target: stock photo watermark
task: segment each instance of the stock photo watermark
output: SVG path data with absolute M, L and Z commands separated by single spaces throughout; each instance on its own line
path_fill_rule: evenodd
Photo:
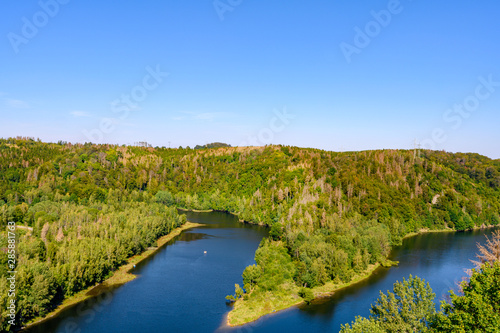
M 243 2 L 243 0 L 217 0 L 213 1 L 213 6 L 218 16 L 221 21 L 224 21 L 226 12 L 232 12 L 236 7 L 240 6 Z
M 16 227 L 15 222 L 8 222 L 7 226 L 8 240 L 7 252 L 8 256 L 7 267 L 7 281 L 8 285 L 7 304 L 7 321 L 11 326 L 15 326 L 17 309 L 16 298 L 16 281 L 17 271 L 15 270 L 17 265 L 16 258 Z
M 404 8 L 399 0 L 390 0 L 387 4 L 386 8 L 378 11 L 372 10 L 370 13 L 372 19 L 365 24 L 363 28 L 356 26 L 354 28 L 355 35 L 354 35 L 352 43 L 342 42 L 338 44 L 347 63 L 351 63 L 353 55 L 355 54 L 359 55 L 362 51 L 364 49 L 369 46 L 373 39 L 380 35 L 384 28 L 388 27 L 392 21 L 394 17 L 402 13 Z
M 292 120 L 295 119 L 295 115 L 293 113 L 289 113 L 285 107 L 282 111 L 274 110 L 273 112 L 274 116 L 270 120 L 268 126 L 263 128 L 255 135 L 251 135 L 246 138 L 239 146 L 259 146 L 268 144 L 272 143 L 273 140 L 276 134 L 284 131 L 287 126 L 290 125 Z
M 169 74 L 169 73 L 161 71 L 159 64 L 154 69 L 148 65 L 146 69 L 147 74 L 143 78 L 141 83 L 133 87 L 128 94 L 122 94 L 120 98 L 116 99 L 111 102 L 111 111 L 118 115 L 115 117 L 107 118 L 101 118 L 97 128 L 82 131 L 83 135 L 91 142 L 98 143 L 102 143 L 106 134 L 110 134 L 116 129 L 116 125 L 129 117 L 132 111 L 137 109 L 139 104 L 145 100 L 150 92 L 158 88 L 160 85 Z
M 53 17 L 54 18 L 59 12 L 62 5 L 68 4 L 71 0 L 48 0 L 46 1 L 42 0 L 38 2 L 40 10 L 36 12 L 29 18 L 24 16 L 21 18 L 22 24 L 20 33 L 8 32 L 7 37 L 13 50 L 16 54 L 20 52 L 20 46 L 27 44 L 38 35 L 39 31 L 47 25 Z
M 451 125 L 451 130 L 458 130 L 462 124 L 464 120 L 469 118 L 473 112 L 477 111 L 483 102 L 490 98 L 500 86 L 500 81 L 494 81 L 493 75 L 491 74 L 486 77 L 480 76 L 478 79 L 479 83 L 475 87 L 474 92 L 464 98 L 460 103 L 456 103 L 450 108 L 445 111 L 442 117 L 444 122 Z M 420 142 L 421 147 L 425 149 L 435 150 L 438 145 L 444 143 L 448 138 L 446 130 L 441 127 L 437 127 L 432 130 L 430 137 Z

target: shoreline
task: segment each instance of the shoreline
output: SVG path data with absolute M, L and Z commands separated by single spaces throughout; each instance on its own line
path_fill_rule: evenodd
M 90 298 L 98 296 L 110 290 L 125 284 L 137 278 L 137 275 L 130 272 L 137 264 L 150 257 L 161 249 L 168 242 L 179 235 L 186 230 L 202 226 L 205 224 L 186 222 L 185 224 L 173 230 L 168 234 L 157 239 L 157 246 L 148 248 L 143 252 L 127 259 L 126 263 L 121 266 L 108 278 L 102 282 L 83 290 L 68 298 L 65 298 L 61 304 L 55 309 L 42 318 L 36 318 L 26 324 L 21 328 L 21 332 L 26 329 L 44 322 L 60 314 L 61 312 L 70 307 L 78 304 Z
M 389 265 L 379 263 L 372 265 L 364 272 L 358 276 L 354 276 L 352 280 L 341 285 L 336 285 L 331 282 L 329 282 L 322 286 L 311 289 L 315 295 L 315 297 L 312 302 L 322 298 L 326 298 L 331 296 L 340 290 L 358 283 L 372 276 L 372 275 L 378 268 L 383 267 L 388 268 L 394 265 L 397 265 L 397 262 L 392 262 L 389 255 L 386 260 Z M 234 315 L 233 311 L 242 305 L 243 300 L 240 299 L 234 303 L 232 310 L 227 313 L 225 323 L 229 327 L 237 327 L 247 325 L 255 322 L 265 316 L 272 315 L 291 308 L 305 304 L 305 301 L 301 299 L 293 303 L 291 302 L 269 312 L 263 312 L 257 317 L 247 321 L 234 323 L 231 323 L 231 320 Z M 447 228 L 436 230 L 422 229 L 417 232 L 413 232 L 406 235 L 401 239 L 403 240 L 412 237 L 428 233 L 461 232 L 453 229 Z M 474 227 L 466 231 L 482 230 L 485 229 L 499 227 L 500 225 L 484 225 Z
M 408 234 L 403 237 L 402 236 L 402 240 L 412 237 L 428 233 L 435 233 L 456 232 L 463 232 L 481 230 L 493 228 L 498 227 L 500 227 L 500 223 L 499 225 L 486 225 L 484 224 L 480 226 L 474 226 L 473 228 L 465 230 L 457 230 L 449 228 L 433 230 L 429 229 L 422 229 L 417 232 L 413 232 Z
M 421 229 L 421 230 L 417 232 L 413 232 L 409 233 L 400 239 L 402 240 L 402 241 L 409 238 L 429 233 L 439 233 L 454 232 L 458 232 L 458 231 L 453 229 L 447 228 L 443 229 L 434 230 L 428 229 Z
M 216 212 L 225 213 L 237 217 L 239 222 L 241 223 L 253 225 L 258 226 L 264 226 L 269 227 L 269 226 L 263 223 L 256 223 L 244 220 L 239 217 L 240 213 L 224 210 L 218 210 L 214 209 L 202 210 L 190 209 L 177 207 L 175 208 L 179 210 L 185 212 L 205 213 Z
M 214 211 L 213 209 L 203 210 L 187 209 L 185 208 L 175 207 L 176 209 L 186 212 L 204 213 L 209 213 Z
M 372 276 L 372 275 L 378 268 L 383 267 L 380 263 L 369 265 L 366 271 L 354 276 L 351 281 L 344 283 L 336 284 L 331 281 L 322 286 L 311 288 L 316 297 L 311 302 L 332 296 L 335 293 L 345 288 L 349 287 L 365 280 Z M 227 327 L 238 327 L 251 324 L 266 316 L 272 315 L 291 309 L 291 308 L 305 304 L 305 301 L 300 297 L 294 294 L 288 296 L 292 298 L 299 297 L 293 301 L 290 301 L 274 309 L 270 312 L 261 313 L 256 317 L 244 322 L 231 323 L 232 316 L 231 315 L 237 306 L 241 306 L 242 302 L 246 302 L 241 299 L 235 302 L 231 311 L 227 313 L 225 323 Z M 301 288 L 297 287 L 295 288 L 297 291 Z

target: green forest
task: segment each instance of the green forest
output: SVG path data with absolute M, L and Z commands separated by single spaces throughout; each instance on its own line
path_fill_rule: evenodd
M 270 294 L 281 295 L 299 288 L 301 296 L 308 297 L 309 289 L 330 282 L 347 282 L 373 264 L 384 264 L 392 246 L 400 244 L 404 236 L 422 230 L 464 230 L 487 225 L 497 225 L 500 221 L 500 162 L 477 154 L 422 150 L 384 150 L 353 152 L 336 152 L 276 145 L 261 147 L 198 147 L 194 149 L 60 143 L 47 143 L 27 138 L 0 139 L 0 263 L 0 303 L 2 314 L 1 330 L 8 330 L 7 314 L 8 222 L 16 222 L 18 326 L 46 315 L 65 298 L 106 279 L 128 258 L 154 245 L 157 239 L 186 222 L 185 216 L 178 214 L 176 208 L 223 211 L 237 214 L 242 221 L 269 226 L 271 235 L 262 242 L 255 256 L 256 265 L 248 266 L 243 273 L 244 285 L 232 299 L 255 299 Z
M 394 284 L 393 292 L 380 292 L 380 296 L 370 309 L 371 315 L 368 319 L 358 316 L 355 321 L 350 324 L 342 325 L 340 333 L 387 332 L 447 332 L 451 333 L 464 332 L 499 333 L 500 326 L 500 230 L 496 229 L 491 238 L 486 237 L 486 246 L 478 244 L 478 260 L 474 262 L 476 267 L 469 272 L 467 277 L 459 285 L 459 295 L 450 290 L 450 301 L 441 300 L 441 312 L 436 312 L 434 301 L 436 296 L 428 283 L 417 277 L 410 276 L 408 280 L 398 281 Z

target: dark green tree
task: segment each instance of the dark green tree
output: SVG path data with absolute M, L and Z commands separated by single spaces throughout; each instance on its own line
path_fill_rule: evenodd
M 473 269 L 469 282 L 462 282 L 463 296 L 458 295 L 451 291 L 451 304 L 444 301 L 442 303 L 442 312 L 438 314 L 431 326 L 437 332 L 479 332 L 483 333 L 500 331 L 500 263 L 491 264 L 487 262 L 479 269 Z
M 301 287 L 298 293 L 299 296 L 303 298 L 306 303 L 306 304 L 310 304 L 314 298 L 314 294 L 310 288 Z

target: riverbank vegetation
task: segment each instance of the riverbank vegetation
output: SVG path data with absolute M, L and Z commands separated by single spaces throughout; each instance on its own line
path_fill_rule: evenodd
M 282 146 L 181 149 L 84 144 L 48 143 L 19 138 L 0 140 L 0 223 L 4 231 L 8 221 L 34 229 L 18 230 L 18 318 L 20 323 L 47 313 L 64 298 L 106 278 L 130 257 L 154 245 L 157 239 L 186 221 L 174 208 L 226 211 L 238 215 L 241 220 L 270 227 L 270 237 L 262 242 L 256 254 L 256 264 L 243 271 L 243 292 L 238 293 L 235 308 L 242 308 L 263 297 L 279 300 L 281 295 L 301 301 L 299 294 L 310 297 L 308 289 L 348 283 L 374 265 L 384 264 L 392 245 L 399 244 L 404 236 L 422 229 L 435 230 L 445 229 L 464 230 L 483 225 L 497 225 L 500 220 L 500 161 L 475 154 L 456 154 L 434 151 L 385 150 L 341 153 Z M 5 309 L 5 284 L 0 284 L 0 306 Z M 264 308 L 271 311 L 280 306 L 263 303 Z M 4 234 L 0 240 L 2 249 L 6 249 L 7 240 Z M 2 264 L 0 271 L 3 280 L 6 266 Z M 7 253 L 0 252 L 3 264 Z M 235 323 L 245 322 L 231 316 Z
M 140 202 L 125 202 L 110 204 L 92 202 L 87 206 L 66 202 L 42 201 L 28 208 L 26 214 L 37 217 L 32 233 L 18 229 L 16 289 L 18 311 L 17 316 L 18 320 L 23 323 L 33 318 L 43 316 L 64 299 L 80 291 L 103 281 L 113 274 L 128 258 L 140 253 L 152 246 L 156 246 L 156 240 L 184 223 L 186 217 L 178 215 L 175 209 L 156 204 Z M 7 312 L 8 288 L 6 279 L 1 279 L 0 287 L 2 310 Z M 7 275 L 7 261 L 3 257 L 1 268 L 2 274 Z M 3 234 L 0 239 L 1 248 L 7 248 L 7 238 Z
M 476 267 L 469 274 L 469 278 L 460 284 L 461 295 L 457 295 L 454 291 L 450 291 L 451 302 L 441 301 L 441 312 L 436 312 L 434 302 L 435 296 L 429 284 L 417 277 L 410 276 L 408 280 L 394 283 L 393 292 L 381 293 L 379 298 L 370 310 L 372 315 L 368 318 L 359 317 L 351 324 L 342 325 L 341 333 L 386 332 L 499 332 L 500 325 L 500 231 L 496 230 L 491 240 L 487 238 L 486 246 L 478 244 L 479 251 Z
M 156 246 L 150 247 L 142 253 L 135 255 L 131 257 L 107 278 L 102 282 L 84 289 L 77 293 L 65 298 L 58 306 L 45 316 L 35 318 L 27 323 L 26 327 L 28 327 L 46 319 L 57 315 L 64 310 L 74 305 L 85 301 L 90 298 L 104 294 L 124 284 L 133 280 L 137 277 L 135 274 L 130 273 L 138 264 L 152 255 L 168 242 L 185 230 L 202 226 L 204 224 L 186 222 L 169 233 L 161 237 L 157 241 Z

